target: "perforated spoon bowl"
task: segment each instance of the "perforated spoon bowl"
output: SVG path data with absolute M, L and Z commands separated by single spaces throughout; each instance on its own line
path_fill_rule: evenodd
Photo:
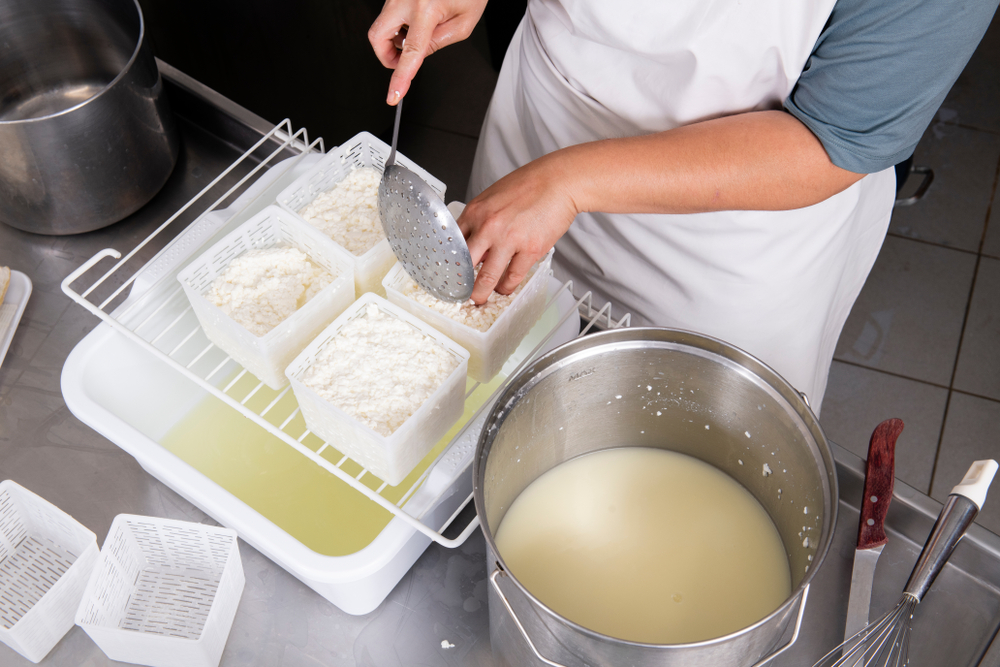
M 395 255 L 405 270 L 422 288 L 439 299 L 452 302 L 468 301 L 472 293 L 475 276 L 468 247 L 455 219 L 435 191 L 422 179 L 412 171 L 395 163 L 396 149 L 402 103 L 402 99 L 397 105 L 391 149 L 379 187 L 378 206 L 383 228 Z

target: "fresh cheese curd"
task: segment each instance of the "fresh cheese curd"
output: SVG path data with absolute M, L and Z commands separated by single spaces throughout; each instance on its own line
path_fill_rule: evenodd
M 367 167 L 354 169 L 331 189 L 319 195 L 309 204 L 299 211 L 300 216 L 356 256 L 361 256 L 386 237 L 378 214 L 378 189 L 382 175 L 378 170 Z
M 383 312 L 374 304 L 368 304 L 364 315 L 351 320 L 337 333 L 300 378 L 302 383 L 315 391 L 324 399 L 384 436 L 390 435 L 412 415 L 446 380 L 461 362 L 437 343 L 405 322 Z
M 256 336 L 264 336 L 335 280 L 336 276 L 309 260 L 306 254 L 295 248 L 273 248 L 247 251 L 232 261 L 223 273 L 216 278 L 205 298 L 220 308 L 232 319 Z
M 470 299 L 461 303 L 451 302 L 440 300 L 423 289 L 407 274 L 403 275 L 400 290 L 402 294 L 427 307 L 457 322 L 482 332 L 487 331 L 522 290 L 532 275 L 530 272 L 510 295 L 501 295 L 494 291 L 489 296 L 485 305 L 477 305 Z M 478 276 L 479 266 L 475 270 L 475 275 Z

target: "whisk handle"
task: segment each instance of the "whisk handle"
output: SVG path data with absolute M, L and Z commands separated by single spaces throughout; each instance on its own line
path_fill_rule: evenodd
M 909 594 L 919 602 L 930 587 L 981 508 L 990 485 L 1000 466 L 995 460 L 988 459 L 974 462 L 959 484 L 953 488 L 931 532 L 904 590 L 904 594 Z
M 920 601 L 929 589 L 963 536 L 978 514 L 979 508 L 973 500 L 961 495 L 949 495 L 904 589 L 904 593 L 911 595 Z

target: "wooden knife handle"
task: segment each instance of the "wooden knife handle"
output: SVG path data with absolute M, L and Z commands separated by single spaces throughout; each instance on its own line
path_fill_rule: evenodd
M 893 418 L 882 422 L 875 429 L 870 440 L 866 466 L 866 474 L 860 516 L 857 549 L 866 549 L 884 545 L 888 541 L 884 531 L 884 523 L 892 496 L 894 480 L 894 452 L 896 441 L 905 426 L 900 419 Z

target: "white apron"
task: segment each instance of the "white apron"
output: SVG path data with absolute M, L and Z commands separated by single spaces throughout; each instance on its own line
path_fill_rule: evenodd
M 596 139 L 647 134 L 722 115 L 781 106 L 794 85 L 832 9 L 835 0 L 627 0 L 529 0 L 528 12 L 510 45 L 482 132 L 469 185 L 470 198 L 513 169 L 556 149 Z M 581 214 L 556 246 L 555 267 L 559 279 L 572 279 L 578 296 L 591 289 L 597 305 L 612 301 L 617 316 L 631 312 L 633 325 L 658 325 L 694 331 L 720 338 L 760 358 L 809 398 L 818 415 L 835 346 L 844 323 L 878 253 L 888 225 L 895 189 L 893 169 L 869 176 L 834 197 L 808 208 L 777 212 L 742 211 L 680 215 Z

